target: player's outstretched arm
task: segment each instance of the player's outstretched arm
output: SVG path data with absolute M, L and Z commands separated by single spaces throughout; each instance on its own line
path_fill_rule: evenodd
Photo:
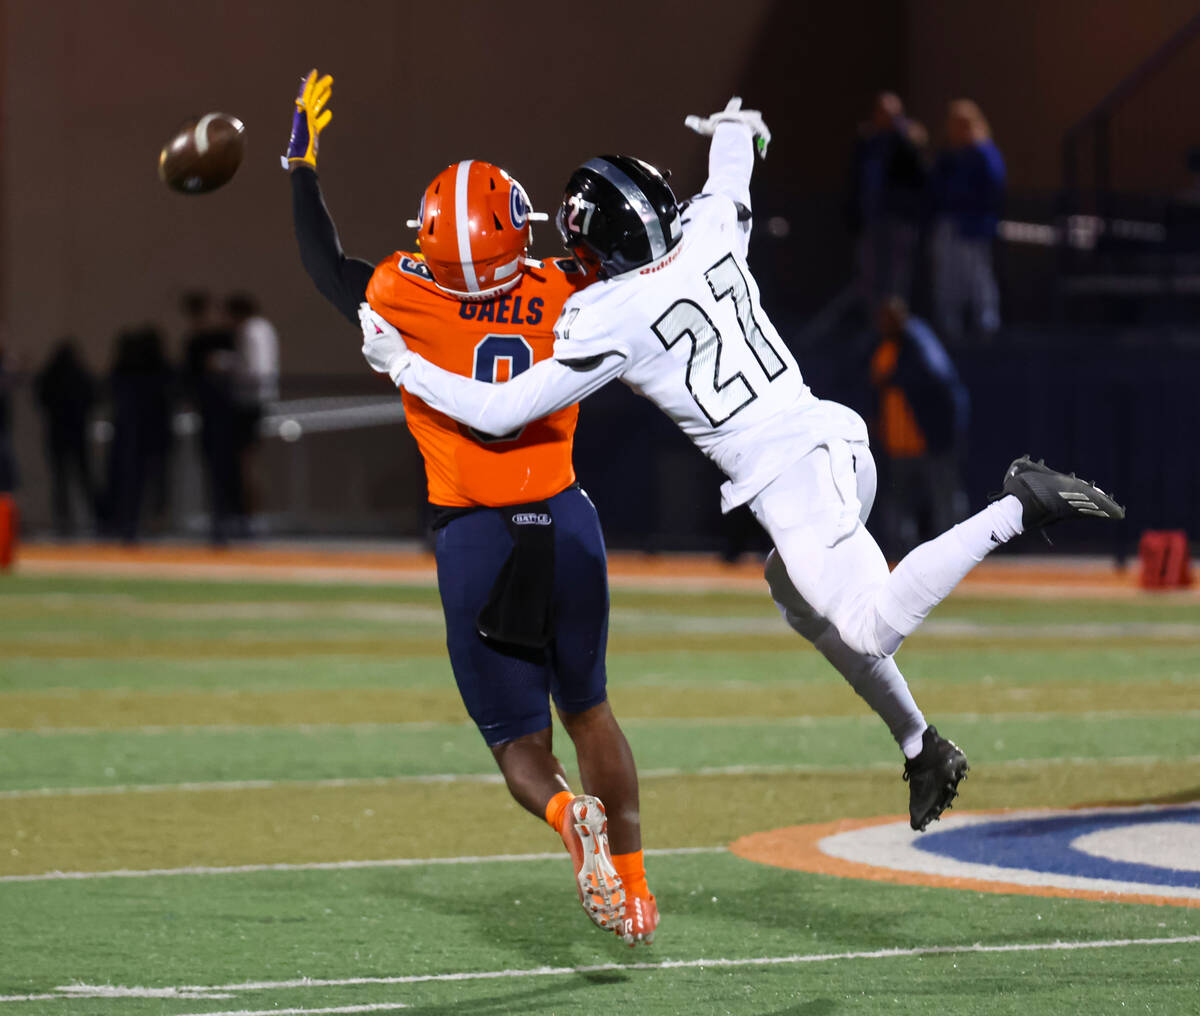
M 352 323 L 358 324 L 358 305 L 365 299 L 366 287 L 375 269 L 371 262 L 348 257 L 343 250 L 332 218 L 325 204 L 316 172 L 317 137 L 330 121 L 333 113 L 324 107 L 331 96 L 333 79 L 328 75 L 320 78 L 315 68 L 304 79 L 297 97 L 287 152 L 281 160 L 291 176 L 293 221 L 303 266 L 319 291 Z
M 581 400 L 620 374 L 624 367 L 624 359 L 618 355 L 611 355 L 583 370 L 554 359 L 544 360 L 505 383 L 494 384 L 467 378 L 441 369 L 410 352 L 411 358 L 400 379 L 402 386 L 432 407 L 486 434 L 505 434 Z
M 619 375 L 626 364 L 621 354 L 593 357 L 585 367 L 550 359 L 540 362 L 505 383 L 496 384 L 475 380 L 441 369 L 407 349 L 398 331 L 367 306 L 360 310 L 364 356 L 375 371 L 388 374 L 394 382 L 435 409 L 486 434 L 504 434 L 579 401 Z
M 685 120 L 686 126 L 702 135 L 712 137 L 709 155 L 709 174 L 702 193 L 725 195 L 748 212 L 751 208 L 749 187 L 755 152 L 761 158 L 765 158 L 771 135 L 760 113 L 755 110 L 742 110 L 740 98 L 735 97 L 729 101 L 725 109 L 708 117 L 688 116 Z

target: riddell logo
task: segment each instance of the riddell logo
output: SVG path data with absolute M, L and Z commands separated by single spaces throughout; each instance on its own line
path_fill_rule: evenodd
M 552 524 L 552 519 L 550 515 L 546 513 L 519 513 L 512 516 L 514 525 L 529 525 L 548 526 Z
M 656 264 L 644 268 L 640 270 L 639 274 L 650 274 L 658 272 L 668 265 L 677 257 L 681 249 L 677 247 L 671 254 Z

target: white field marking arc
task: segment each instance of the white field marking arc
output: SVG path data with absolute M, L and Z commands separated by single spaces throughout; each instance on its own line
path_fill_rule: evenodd
M 443 773 L 391 776 L 305 780 L 277 780 L 221 781 L 55 788 L 32 788 L 0 791 L 0 800 L 39 798 L 100 796 L 178 792 L 252 791 L 285 788 L 333 789 L 404 784 L 463 783 L 498 785 L 504 781 L 499 773 L 456 774 Z M 849 774 L 863 772 L 884 772 L 900 768 L 897 762 L 881 761 L 855 765 L 753 764 L 694 768 L 659 768 L 639 770 L 639 780 L 697 777 Z M 1013 768 L 1022 769 L 1054 763 L 1078 766 L 1127 766 L 1150 765 L 1166 762 L 1185 765 L 1200 763 L 1200 756 L 1147 755 L 1108 757 L 1063 756 L 1001 760 L 986 763 L 988 769 Z
M 1148 864 L 1159 867 L 1200 872 L 1200 824 L 1168 821 L 1130 827 L 1121 827 L 1095 830 L 1072 840 L 1070 846 L 1074 851 L 1109 862 L 1129 864 Z
M 267 981 L 208 986 L 179 986 L 175 991 L 199 993 L 266 991 L 297 989 L 409 984 L 574 975 L 627 971 L 757 967 L 833 962 L 848 960 L 871 960 L 959 954 L 994 954 L 1086 950 L 1200 944 L 1200 935 L 1151 938 L 1062 941 L 1039 943 L 985 945 L 981 943 L 781 956 L 776 957 L 712 958 L 650 962 L 607 963 L 569 967 L 548 967 L 386 977 L 370 976 L 339 979 L 296 979 L 284 981 Z M 62 999 L 97 997 L 142 997 L 139 992 L 163 990 L 130 987 L 76 984 L 60 987 Z M 0 1002 L 19 1002 L 45 999 L 45 995 L 32 996 L 0 996 Z M 179 1014 L 183 1016 L 214 1016 L 210 1014 Z M 88 992 L 104 992 L 98 996 Z
M 1056 867 L 1033 869 L 1024 864 L 989 862 L 979 858 L 966 860 L 920 845 L 920 834 L 912 830 L 907 820 L 886 820 L 823 836 L 815 845 L 820 854 L 856 866 L 942 880 L 956 880 L 967 890 L 985 885 L 1020 886 L 1054 891 L 1067 890 L 1110 895 L 1115 899 L 1153 896 L 1174 902 L 1200 899 L 1200 887 L 1161 884 L 1136 880 L 1136 876 L 1121 877 L 1071 874 Z M 1035 823 L 1065 818 L 1084 820 L 1091 816 L 1126 816 L 1150 818 L 1176 808 L 1194 809 L 1197 802 L 1181 804 L 1069 809 L 1036 809 L 998 813 L 959 813 L 944 816 L 937 833 L 941 836 L 973 827 L 985 830 L 1023 820 Z M 1147 858 L 1141 862 L 1153 867 L 1161 867 Z
M 254 864 L 233 866 L 195 866 L 172 869 L 123 869 L 94 872 L 51 872 L 23 875 L 0 875 L 0 883 L 17 883 L 47 881 L 75 881 L 116 878 L 168 877 L 194 875 L 230 875 L 275 872 L 338 871 L 493 863 L 516 863 L 558 860 L 566 856 L 562 851 L 540 853 L 484 855 L 435 858 L 406 858 L 323 862 Z M 728 853 L 724 845 L 669 848 L 646 848 L 646 856 L 668 857 Z
M 461 720 L 441 721 L 355 722 L 345 723 L 281 723 L 159 724 L 85 727 L 75 726 L 0 727 L 0 738 L 27 734 L 42 737 L 116 734 L 156 736 L 172 736 L 182 734 L 213 734 L 282 731 L 304 733 L 394 731 L 398 732 L 473 729 L 471 721 L 465 717 Z M 1064 717 L 1090 722 L 1109 720 L 1119 721 L 1159 717 L 1180 718 L 1200 718 L 1200 709 L 1164 709 L 1078 710 L 1066 708 L 1061 711 L 1020 712 L 999 709 L 988 713 L 941 713 L 940 723 L 1014 722 L 1018 723 L 1061 722 Z M 857 713 L 853 715 L 736 716 L 732 717 L 706 716 L 686 717 L 632 716 L 621 719 L 624 726 L 650 725 L 671 727 L 728 726 L 756 726 L 817 727 L 839 722 L 860 725 L 874 725 L 878 720 L 872 713 Z M 4 702 L 4 693 L 0 692 L 0 703 Z

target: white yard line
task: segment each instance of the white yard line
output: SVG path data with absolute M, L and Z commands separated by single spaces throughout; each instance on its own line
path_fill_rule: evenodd
M 59 788 L 40 788 L 0 791 L 0 800 L 24 798 L 102 796 L 172 792 L 244 791 L 277 789 L 282 787 L 319 789 L 382 786 L 409 783 L 423 784 L 464 783 L 503 784 L 503 777 L 497 772 L 475 774 L 463 773 L 417 774 L 400 776 L 322 779 L 312 780 L 279 780 L 273 779 L 226 781 L 190 781 L 178 783 L 144 784 Z
M 176 783 L 24 788 L 0 791 L 0 800 L 145 794 L 270 790 L 283 788 L 300 789 L 339 789 L 410 784 L 475 784 L 498 785 L 504 781 L 499 773 L 438 773 L 372 777 L 305 780 L 271 779 L 231 781 L 191 781 Z M 743 764 L 692 768 L 674 767 L 639 769 L 639 779 L 646 780 L 690 777 L 818 775 L 889 771 L 900 768 L 895 760 L 852 764 Z M 985 763 L 988 769 L 1027 768 L 1056 764 L 1083 766 L 1137 766 L 1163 763 L 1180 764 L 1200 764 L 1200 755 L 1177 756 L 1168 754 L 1114 757 L 1068 756 L 998 760 Z
M 215 1012 L 210 1011 L 196 1014 L 182 1014 L 182 1016 L 316 1016 L 316 1014 L 347 1014 L 392 1011 L 407 1008 L 407 1004 L 396 1002 L 332 1007 L 271 1009 L 263 1010 L 227 1010 Z
M 765 957 L 727 958 L 723 957 L 551 967 L 380 977 L 370 976 L 333 979 L 304 978 L 275 981 L 256 981 L 207 986 L 190 985 L 171 988 L 76 984 L 58 987 L 59 995 L 0 996 L 0 1002 L 38 1001 L 48 999 L 110 998 L 225 997 L 241 992 L 396 985 L 565 976 L 625 971 L 658 971 L 692 969 L 765 967 L 861 960 L 881 960 L 941 955 L 1031 953 L 1200 944 L 1200 935 L 1166 937 L 1063 941 L 1041 943 L 985 945 L 980 943 Z M 366 1011 L 370 1009 L 325 1008 L 321 1009 L 266 1009 L 269 1013 L 325 1013 Z M 178 1016 L 259 1016 L 244 1010 L 233 1013 L 191 1013 Z
M 281 731 L 309 734 L 315 734 L 340 731 L 358 733 L 389 731 L 398 733 L 444 729 L 475 729 L 470 720 L 464 715 L 463 719 L 443 722 L 430 720 L 386 722 L 316 723 L 285 723 L 153 724 L 122 726 L 41 726 L 28 728 L 0 727 L 0 737 L 27 734 L 49 737 L 55 736 L 122 735 L 173 736 L 183 734 L 218 734 Z M 1168 715 L 1179 715 L 1178 711 L 1171 711 Z M 4 700 L 0 694 L 0 705 Z
M 230 875 L 267 872 L 330 871 L 457 865 L 472 865 L 488 863 L 557 860 L 567 856 L 561 851 L 539 853 L 485 855 L 424 858 L 406 858 L 325 862 L 256 864 L 233 866 L 193 866 L 170 869 L 123 869 L 93 872 L 64 872 L 60 871 L 21 875 L 0 876 L 0 883 L 157 877 L 188 875 Z M 683 856 L 726 853 L 724 845 L 674 848 L 649 848 L 644 851 L 647 856 Z
M 20 996 L 0 996 L 0 1003 L 52 1000 L 61 1001 L 82 997 L 91 998 L 161 998 L 217 1000 L 233 997 L 227 993 L 210 994 L 179 991 L 175 989 L 118 989 L 90 991 L 81 994 L 65 989 L 67 994 L 44 994 Z M 394 1011 L 407 1008 L 407 1004 L 397 1002 L 313 1008 L 274 1008 L 263 1010 L 234 1010 L 212 1011 L 195 1014 L 181 1014 L 181 1016 L 317 1016 L 321 1014 L 347 1014 Z

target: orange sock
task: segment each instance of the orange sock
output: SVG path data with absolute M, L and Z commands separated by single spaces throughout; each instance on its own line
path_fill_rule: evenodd
M 627 894 L 642 897 L 650 895 L 645 874 L 643 850 L 639 850 L 632 853 L 613 855 L 614 865 L 624 884 Z
M 575 796 L 570 790 L 563 790 L 554 795 L 546 806 L 545 815 L 545 820 L 556 832 L 560 832 L 561 820 L 566 810 Z

